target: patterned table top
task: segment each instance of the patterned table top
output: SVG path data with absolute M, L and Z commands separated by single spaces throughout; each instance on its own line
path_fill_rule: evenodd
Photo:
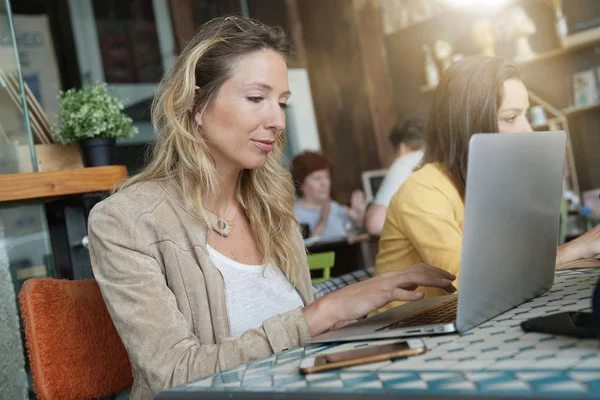
M 596 339 L 585 339 L 524 332 L 519 325 L 521 321 L 534 317 L 566 310 L 589 311 L 592 290 L 600 274 L 600 270 L 560 271 L 551 291 L 503 314 L 463 334 L 423 337 L 428 349 L 424 355 L 303 376 L 297 371 L 301 358 L 307 355 L 335 352 L 375 344 L 389 343 L 396 340 L 361 342 L 296 348 L 219 373 L 164 392 L 159 398 L 184 398 L 211 394 L 211 398 L 229 398 L 233 395 L 251 392 L 259 395 L 254 398 L 282 397 L 285 393 L 344 393 L 353 395 L 371 393 L 450 395 L 485 395 L 537 397 L 600 397 L 600 342 Z

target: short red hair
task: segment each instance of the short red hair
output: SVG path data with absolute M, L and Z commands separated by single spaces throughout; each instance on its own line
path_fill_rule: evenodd
M 294 158 L 291 163 L 291 173 L 295 189 L 298 194 L 300 192 L 300 188 L 304 182 L 307 176 L 316 171 L 323 170 L 330 170 L 332 165 L 330 160 L 325 156 L 319 153 L 310 151 L 305 151 Z

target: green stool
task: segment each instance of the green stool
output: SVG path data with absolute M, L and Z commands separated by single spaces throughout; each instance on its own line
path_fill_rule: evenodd
M 320 283 L 326 281 L 330 279 L 330 271 L 333 267 L 335 262 L 335 252 L 331 251 L 327 252 L 312 254 L 308 254 L 308 263 L 310 271 L 322 270 L 324 272 L 320 278 L 315 278 L 311 279 L 313 284 Z

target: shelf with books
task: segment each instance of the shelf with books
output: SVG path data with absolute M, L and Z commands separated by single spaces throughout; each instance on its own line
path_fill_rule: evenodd
M 573 34 L 566 37 L 562 42 L 562 46 L 558 48 L 539 54 L 532 58 L 518 63 L 522 66 L 564 55 L 589 47 L 600 45 L 600 27 L 598 27 Z
M 519 66 L 526 66 L 545 60 L 569 54 L 588 47 L 596 46 L 600 46 L 600 27 L 598 27 L 570 35 L 562 41 L 562 46 L 539 54 L 530 59 L 518 62 Z M 422 93 L 433 92 L 437 85 L 424 85 L 419 88 Z

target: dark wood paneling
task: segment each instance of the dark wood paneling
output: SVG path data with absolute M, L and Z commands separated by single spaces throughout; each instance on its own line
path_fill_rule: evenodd
M 287 7 L 287 13 L 289 21 L 290 37 L 293 44 L 293 56 L 289 63 L 291 68 L 307 68 L 306 53 L 303 38 L 303 29 L 298 10 L 298 0 L 285 0 Z
M 193 9 L 194 20 L 197 27 L 211 20 L 212 19 L 221 15 L 233 14 L 237 14 L 241 15 L 241 9 L 239 0 L 192 0 L 191 4 Z
M 178 52 L 181 52 L 185 46 L 193 37 L 196 30 L 196 24 L 194 20 L 194 15 L 192 5 L 192 0 L 170 0 L 171 16 L 175 38 L 176 38 L 177 48 Z
M 376 141 L 379 160 L 383 166 L 389 165 L 394 158 L 394 153 L 388 141 L 388 136 L 397 119 L 390 86 L 390 80 L 384 38 L 380 4 L 380 0 L 367 0 L 359 2 L 355 1 L 356 23 L 360 40 L 361 53 L 364 67 L 368 101 L 373 122 L 374 137 Z
M 374 135 L 373 123 L 369 109 L 368 93 L 353 5 L 349 0 L 303 0 L 298 2 L 298 8 L 303 30 L 303 35 L 310 81 L 320 138 L 323 152 L 331 158 L 335 165 L 333 171 L 333 196 L 343 202 L 347 201 L 352 190 L 361 188 L 361 171 L 373 169 L 380 167 Z
M 304 49 L 302 41 L 302 27 L 298 15 L 296 0 L 248 0 L 248 8 L 249 16 L 271 26 L 281 27 L 286 34 L 292 45 L 293 49 L 292 55 L 288 61 L 289 68 L 305 68 L 305 60 Z
M 249 16 L 262 22 L 270 26 L 280 26 L 288 36 L 290 34 L 289 21 L 286 2 L 281 0 L 247 0 Z

